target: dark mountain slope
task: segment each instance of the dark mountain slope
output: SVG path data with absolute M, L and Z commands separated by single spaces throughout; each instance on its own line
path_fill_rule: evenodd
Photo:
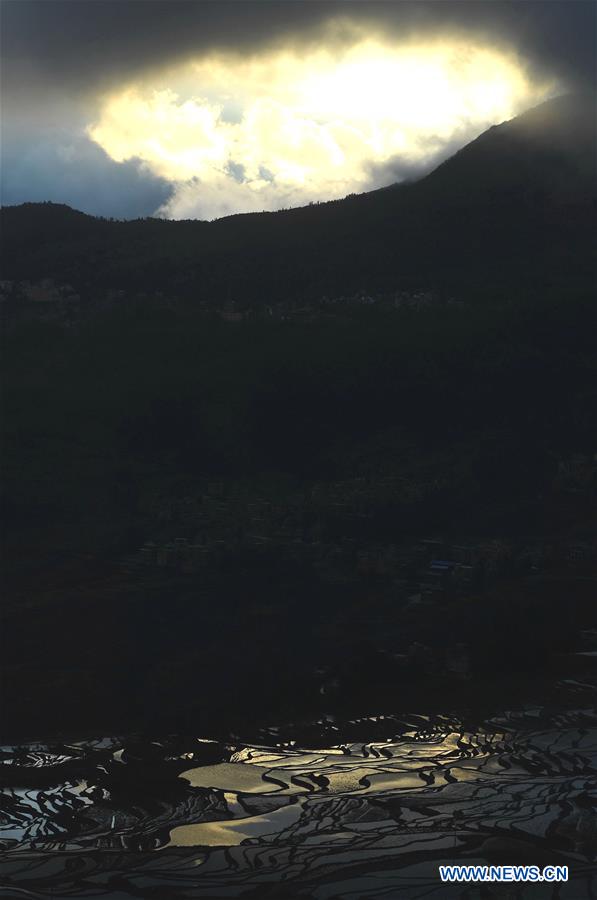
M 526 548 L 557 548 L 590 540 L 594 495 L 590 464 L 595 448 L 595 303 L 588 286 L 593 275 L 594 194 L 592 107 L 567 97 L 487 132 L 422 181 L 332 203 L 273 214 L 237 216 L 215 222 L 103 222 L 51 203 L 3 210 L 4 278 L 49 277 L 79 286 L 83 302 L 111 287 L 199 298 L 265 300 L 387 286 L 447 286 L 470 296 L 464 304 L 436 303 L 430 308 L 351 305 L 310 322 L 256 316 L 235 328 L 191 302 L 166 305 L 143 298 L 66 322 L 18 315 L 3 334 L 0 509 L 4 522 L 4 682 L 13 688 L 3 719 L 4 730 L 32 727 L 101 734 L 151 726 L 180 712 L 190 724 L 253 702 L 256 686 L 271 684 L 284 711 L 294 685 L 270 673 L 288 670 L 304 692 L 312 668 L 329 653 L 347 655 L 388 617 L 388 646 L 397 651 L 412 641 L 470 641 L 478 660 L 496 660 L 495 624 L 517 622 L 520 641 L 500 656 L 499 669 L 513 675 L 522 658 L 536 666 L 537 646 L 554 645 L 577 594 L 591 587 L 583 575 L 572 583 L 534 581 L 532 607 L 514 578 L 532 564 Z M 418 563 L 413 559 L 402 583 L 357 570 L 357 555 L 436 535 L 459 545 L 497 538 L 522 550 L 498 592 L 475 593 L 413 619 L 407 603 Z M 119 565 L 149 541 L 162 548 L 172 564 L 123 572 Z M 179 538 L 206 546 L 189 573 L 178 556 Z
M 272 302 L 285 297 L 424 285 L 466 290 L 496 285 L 499 289 L 533 285 L 557 285 L 572 275 L 586 286 L 594 279 L 593 237 L 597 194 L 594 103 L 588 95 L 558 97 L 500 126 L 492 127 L 421 181 L 305 208 L 278 212 L 231 216 L 214 222 L 141 220 L 126 222 L 102 221 L 54 204 L 30 204 L 2 209 L 3 278 L 51 277 L 89 288 L 159 289 L 182 296 Z
M 568 95 L 556 98 L 530 110 L 515 119 L 489 129 L 441 165 L 420 183 L 428 190 L 441 191 L 445 198 L 462 196 L 465 186 L 469 197 L 476 194 L 481 200 L 489 192 L 505 190 L 522 192 L 523 197 L 536 190 L 541 190 L 553 198 L 570 196 L 576 199 L 590 189 L 595 190 L 595 112 L 589 95 Z

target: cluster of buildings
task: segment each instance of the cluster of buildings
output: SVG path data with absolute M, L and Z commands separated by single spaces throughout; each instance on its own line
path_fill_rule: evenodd
M 558 461 L 554 487 L 560 490 L 573 493 L 582 493 L 597 486 L 597 452 L 593 456 L 581 453 L 575 453 Z
M 5 325 L 26 321 L 55 321 L 67 326 L 72 324 L 79 316 L 81 311 L 81 297 L 70 284 L 56 285 L 52 279 L 46 278 L 36 282 L 0 280 L 0 311 Z
M 441 305 L 456 308 L 464 307 L 464 303 L 451 298 L 446 299 L 429 290 L 395 290 L 383 293 L 356 292 L 352 294 L 333 297 L 325 295 L 315 299 L 292 299 L 282 298 L 272 304 L 256 305 L 233 299 L 221 303 L 197 299 L 196 306 L 200 311 L 216 315 L 225 322 L 236 323 L 259 320 L 273 320 L 295 322 L 308 322 L 323 318 L 335 317 L 341 313 L 364 307 L 374 306 L 381 309 L 400 309 L 423 310 Z M 175 302 L 159 292 L 131 295 L 120 289 L 94 291 L 82 301 L 80 294 L 69 284 L 56 284 L 50 277 L 36 281 L 0 281 L 0 308 L 7 323 L 32 320 L 56 321 L 68 326 L 82 317 L 131 302 L 159 302 L 169 306 Z
M 313 489 L 311 496 L 312 500 L 325 509 L 356 514 L 361 514 L 381 505 L 391 503 L 405 503 L 418 501 L 427 495 L 441 489 L 448 482 L 435 472 L 420 472 L 416 479 L 407 475 L 398 474 L 376 475 L 370 479 L 364 476 L 317 485 Z
M 433 307 L 444 306 L 455 308 L 461 308 L 465 306 L 464 302 L 451 297 L 445 298 L 435 291 L 426 289 L 407 290 L 395 290 L 387 292 L 373 292 L 361 291 L 348 295 L 343 295 L 331 298 L 325 295 L 318 301 L 320 306 L 334 306 L 338 304 L 345 306 L 376 306 L 389 309 L 406 309 L 421 310 Z
M 172 302 L 160 292 L 149 294 L 131 294 L 123 290 L 112 289 L 104 290 L 93 289 L 82 296 L 71 284 L 56 284 L 52 278 L 46 278 L 36 281 L 16 281 L 4 280 L 0 281 L 0 316 L 5 327 L 31 322 L 52 322 L 67 327 L 72 327 L 89 318 L 113 309 L 133 307 L 148 302 L 162 306 L 173 306 Z
M 259 319 L 269 319 L 293 322 L 308 322 L 323 318 L 333 318 L 342 312 L 347 312 L 364 307 L 373 307 L 386 310 L 407 309 L 418 311 L 444 306 L 453 309 L 461 309 L 465 307 L 464 302 L 451 298 L 446 299 L 439 296 L 436 292 L 428 290 L 416 290 L 411 291 L 397 290 L 383 293 L 372 293 L 361 291 L 348 295 L 329 297 L 325 295 L 315 299 L 280 299 L 274 304 L 255 307 L 230 299 L 217 309 L 222 320 L 232 323 L 237 323 Z
M 429 537 L 415 542 L 372 540 L 367 527 L 355 532 L 354 520 L 370 518 L 371 485 L 357 480 L 351 497 L 347 499 L 346 486 L 341 482 L 312 490 L 308 496 L 283 502 L 260 498 L 228 495 L 221 483 L 209 482 L 204 494 L 197 498 L 183 498 L 162 509 L 161 521 L 165 532 L 179 527 L 186 535 L 174 539 L 150 541 L 123 560 L 123 567 L 129 573 L 138 575 L 163 570 L 190 574 L 225 564 L 242 554 L 258 555 L 311 566 L 326 581 L 348 583 L 357 580 L 388 584 L 395 589 L 395 593 L 411 605 L 444 602 L 467 593 L 482 591 L 504 578 L 537 574 L 552 570 L 589 570 L 596 560 L 596 546 L 589 541 L 530 540 L 517 542 L 493 539 L 458 542 Z

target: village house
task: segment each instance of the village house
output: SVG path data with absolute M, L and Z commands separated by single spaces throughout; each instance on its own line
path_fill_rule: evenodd
M 240 310 L 236 301 L 230 300 L 225 303 L 220 313 L 221 318 L 226 322 L 237 323 L 244 321 L 245 317 L 245 313 Z
M 37 303 L 54 302 L 59 299 L 59 295 L 52 279 L 43 279 L 42 281 L 29 285 L 25 292 L 26 299 Z
M 597 454 L 592 459 L 588 454 L 576 453 L 558 462 L 558 469 L 555 486 L 562 490 L 572 492 L 579 492 L 595 485 L 597 481 Z

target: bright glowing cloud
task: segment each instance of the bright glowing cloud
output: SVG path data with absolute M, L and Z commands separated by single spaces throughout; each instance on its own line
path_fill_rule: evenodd
M 459 143 L 464 144 L 490 125 L 508 119 L 554 93 L 554 85 L 532 83 L 520 63 L 499 51 L 454 40 L 399 47 L 384 43 L 381 39 L 358 39 L 345 50 L 318 49 L 302 54 L 279 50 L 258 58 L 216 57 L 190 62 L 168 75 L 167 84 L 138 82 L 105 99 L 97 121 L 87 132 L 115 161 L 140 158 L 154 174 L 177 184 L 173 196 L 159 212 L 171 218 L 214 218 L 234 212 L 273 209 L 342 196 L 382 185 L 384 169 L 395 172 L 397 158 L 409 172 L 421 169 Z

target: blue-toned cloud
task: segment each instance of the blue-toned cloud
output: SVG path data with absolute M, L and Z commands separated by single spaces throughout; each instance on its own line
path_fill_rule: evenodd
M 2 205 L 49 200 L 66 204 L 89 214 L 118 218 L 132 218 L 150 216 L 171 197 L 173 187 L 168 181 L 150 172 L 146 165 L 137 159 L 130 159 L 121 163 L 113 161 L 100 147 L 84 135 L 58 130 L 41 134 L 21 135 L 3 144 L 1 167 L 0 198 Z

